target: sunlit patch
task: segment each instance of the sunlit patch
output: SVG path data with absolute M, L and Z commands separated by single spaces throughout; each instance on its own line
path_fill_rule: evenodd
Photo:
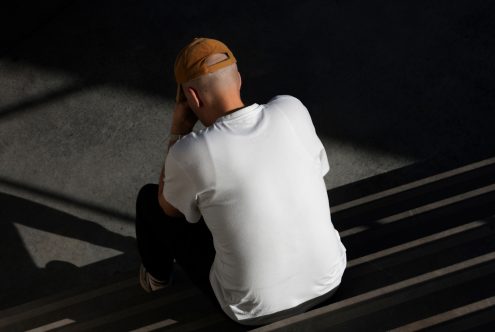
M 48 263 L 54 261 L 60 261 L 72 264 L 77 267 L 81 267 L 122 254 L 122 252 L 117 250 L 96 245 L 79 240 L 29 227 L 18 223 L 13 223 L 22 239 L 24 246 L 30 255 L 35 265 L 39 268 L 45 268 Z
M 327 189 L 339 187 L 348 184 L 370 177 L 397 169 L 415 163 L 414 159 L 404 156 L 372 148 L 368 146 L 361 146 L 353 142 L 346 142 L 330 137 L 320 137 L 327 154 L 330 166 L 330 171 L 325 177 L 325 181 Z

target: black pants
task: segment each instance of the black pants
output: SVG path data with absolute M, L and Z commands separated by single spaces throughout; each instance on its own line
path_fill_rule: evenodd
M 140 189 L 136 204 L 136 235 L 138 248 L 143 264 L 148 272 L 157 279 L 166 280 L 173 269 L 174 259 L 182 268 L 194 284 L 204 292 L 214 303 L 218 304 L 209 281 L 209 272 L 215 256 L 215 252 L 211 233 L 202 219 L 197 223 L 193 224 L 188 222 L 185 218 L 174 218 L 165 214 L 158 203 L 158 184 L 147 184 Z

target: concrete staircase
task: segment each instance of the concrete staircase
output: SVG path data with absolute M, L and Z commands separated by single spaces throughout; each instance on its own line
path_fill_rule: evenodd
M 348 251 L 348 266 L 341 286 L 333 298 L 310 311 L 272 324 L 250 330 L 261 331 L 415 331 L 428 328 L 436 331 L 495 330 L 495 215 L 495 157 L 451 169 L 438 170 L 435 174 L 420 172 L 412 177 L 388 174 L 389 184 L 383 176 L 361 181 L 355 184 L 329 191 L 333 221 Z M 0 331 L 7 331 L 208 331 L 245 331 L 251 329 L 233 323 L 193 286 L 178 267 L 176 283 L 173 287 L 151 295 L 143 292 L 138 286 L 137 271 L 123 275 L 110 283 L 97 288 L 75 290 L 51 296 L 0 311 Z

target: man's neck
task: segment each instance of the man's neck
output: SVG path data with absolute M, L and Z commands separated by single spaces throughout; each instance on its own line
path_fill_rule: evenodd
M 210 119 L 209 119 L 207 124 L 203 123 L 207 126 L 211 125 L 216 122 L 218 118 L 222 117 L 228 114 L 233 113 L 245 107 L 245 106 L 241 99 L 240 98 L 237 98 L 233 99 L 225 99 L 220 102 L 217 106 L 214 111 L 209 114 L 211 114 Z
M 235 108 L 229 111 L 224 112 L 221 116 L 227 115 L 235 112 L 245 107 L 243 103 L 242 106 Z
M 235 112 L 245 107 L 245 106 L 241 99 L 239 99 L 232 102 L 225 102 L 221 105 L 219 105 L 218 110 L 216 113 L 217 115 L 215 119 L 215 120 L 221 117 Z

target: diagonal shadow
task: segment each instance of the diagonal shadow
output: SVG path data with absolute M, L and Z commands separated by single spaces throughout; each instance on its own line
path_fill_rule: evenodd
M 41 189 L 27 184 L 0 177 L 0 185 L 12 188 L 16 190 L 27 191 L 31 193 L 63 203 L 69 206 L 74 206 L 78 208 L 81 208 L 107 216 L 117 218 L 123 221 L 129 222 L 133 222 L 134 217 L 116 210 L 107 208 L 107 207 L 90 203 L 79 199 L 77 199 L 51 191 L 45 189 Z
M 376 200 L 342 209 L 331 216 L 338 231 L 357 225 L 367 227 L 365 231 L 344 236 L 341 231 L 342 241 L 347 249 L 348 267 L 345 272 L 342 283 L 334 296 L 318 305 L 310 312 L 299 315 L 300 320 L 288 320 L 278 323 L 277 327 L 293 330 L 309 330 L 325 331 L 332 328 L 340 331 L 383 330 L 447 312 L 449 323 L 461 317 L 465 320 L 471 320 L 470 313 L 459 309 L 495 295 L 495 287 L 492 281 L 495 273 L 495 158 L 491 158 L 444 169 L 443 173 L 416 171 L 409 180 L 400 180 L 396 185 L 404 185 L 406 181 L 424 180 L 426 176 L 434 178 L 414 188 L 407 187 L 387 196 L 375 191 Z M 395 214 L 397 210 L 406 211 L 428 203 L 443 202 L 445 197 L 455 196 L 459 193 L 472 192 L 473 188 L 488 189 L 479 191 L 479 195 L 463 198 L 451 204 L 433 205 L 431 210 L 415 214 L 407 214 L 394 222 L 378 223 L 376 218 Z M 355 189 L 352 184 L 339 189 L 356 198 L 364 195 L 358 190 L 366 180 L 362 180 Z M 387 182 L 387 173 L 376 177 Z M 388 180 L 388 186 L 395 182 L 392 171 L 392 178 Z M 416 177 L 423 172 L 423 179 Z M 370 178 L 370 186 L 376 179 Z
M 492 133 L 494 96 L 492 92 L 495 85 L 492 62 L 495 52 L 493 41 L 493 2 L 455 1 L 456 5 L 446 6 L 440 2 L 424 4 L 417 1 L 383 1 L 378 4 L 363 0 L 350 2 L 332 1 L 271 1 L 253 1 L 241 5 L 241 10 L 225 1 L 215 3 L 223 9 L 205 3 L 148 1 L 138 2 L 130 1 L 110 1 L 96 4 L 77 0 L 57 15 L 41 10 L 39 14 L 27 14 L 22 11 L 8 19 L 13 27 L 30 26 L 36 38 L 14 37 L 22 42 L 13 44 L 5 57 L 68 73 L 86 81 L 125 87 L 156 95 L 173 94 L 175 90 L 172 66 L 177 51 L 194 36 L 205 35 L 224 40 L 235 51 L 244 80 L 244 95 L 246 102 L 265 102 L 275 94 L 292 94 L 302 99 L 312 113 L 316 127 L 321 135 L 420 160 L 445 153 L 495 145 L 495 137 Z M 31 18 L 44 15 L 50 18 L 40 30 Z M 40 8 L 35 1 L 22 1 L 26 8 Z M 55 1 L 54 13 L 63 8 Z
M 105 230 L 91 222 L 74 217 L 29 201 L 8 195 L 1 194 L 0 204 L 9 208 L 0 212 L 2 234 L 8 234 L 5 245 L 16 251 L 16 255 L 3 257 L 0 261 L 15 266 L 15 257 L 21 261 L 21 266 L 8 275 L 20 272 L 22 287 L 15 283 L 12 288 L 26 299 L 33 299 L 22 292 L 24 287 L 31 290 L 37 296 L 48 290 L 53 293 L 61 288 L 88 283 L 88 279 L 110 278 L 105 269 L 133 265 L 134 260 L 132 245 L 128 240 Z M 352 237 L 343 238 L 350 260 L 399 244 L 467 223 L 474 218 L 483 221 L 483 226 L 460 232 L 450 236 L 382 257 L 374 261 L 349 268 L 346 272 L 343 283 L 334 297 L 319 306 L 345 300 L 366 292 L 386 287 L 393 283 L 477 257 L 495 249 L 494 235 L 495 191 L 480 198 L 467 200 L 460 205 L 449 206 L 393 224 L 382 225 Z M 118 258 L 102 261 L 89 267 L 79 268 L 58 262 L 53 262 L 43 269 L 35 268 L 11 222 L 19 222 L 25 225 L 77 238 L 87 242 L 117 248 L 126 252 Z M 409 308 L 416 301 L 426 301 L 441 293 L 442 299 L 439 308 L 448 309 L 450 305 L 448 295 L 452 289 L 461 291 L 467 287 L 478 289 L 473 280 L 487 283 L 494 264 L 480 268 L 466 269 L 429 283 L 420 283 L 412 289 L 406 288 L 385 297 L 377 296 L 368 301 L 362 301 L 351 307 L 353 315 L 360 316 L 360 310 L 380 306 L 388 309 L 394 301 Z M 424 192 L 442 190 L 443 186 L 460 185 L 460 191 L 471 189 L 465 186 L 473 179 L 481 176 L 482 180 L 476 185 L 486 185 L 492 181 L 493 158 L 489 158 L 487 165 L 475 167 L 468 171 L 426 184 L 409 199 L 420 203 Z M 433 176 L 438 173 L 424 169 L 405 180 L 392 174 L 388 185 L 401 185 L 418 177 Z M 386 214 L 392 210 L 398 197 L 411 194 L 410 190 L 405 190 L 391 196 L 389 201 L 376 207 Z M 451 305 L 461 305 L 466 301 L 476 300 L 485 294 L 464 292 Z M 361 180 L 354 189 L 354 184 L 345 186 L 349 196 L 360 197 L 363 193 Z M 337 229 L 345 227 L 346 220 L 340 218 L 339 213 L 332 215 Z M 369 210 L 361 210 L 357 206 L 361 222 L 367 224 Z M 324 316 L 322 321 L 345 317 L 347 313 Z M 192 305 L 188 314 L 199 319 L 202 311 L 195 312 L 196 308 Z M 228 327 L 234 323 L 222 320 L 218 325 Z M 408 320 L 411 310 L 400 319 Z M 430 200 L 437 200 L 436 195 L 430 195 Z M 445 172 L 453 169 L 438 167 Z M 54 225 L 46 225 L 50 220 L 54 220 Z M 386 173 L 376 178 L 385 179 Z M 12 290 L 6 289 L 7 294 L 12 294 Z M 143 300 L 136 299 L 137 306 Z M 377 179 L 370 178 L 370 184 Z M 433 309 L 425 314 L 435 313 Z M 4 254 L 9 250 L 0 250 Z
M 55 91 L 51 91 L 40 95 L 29 98 L 25 98 L 21 101 L 12 104 L 4 105 L 0 105 L 0 120 L 5 119 L 14 114 L 18 115 L 24 112 L 29 111 L 33 108 L 41 106 L 55 102 L 60 99 L 70 96 L 82 90 L 89 85 L 82 83 L 76 83 L 60 88 Z
M 138 262 L 134 239 L 111 232 L 94 222 L 81 219 L 71 215 L 22 198 L 6 194 L 0 192 L 0 233 L 3 237 L 0 246 L 0 309 L 9 307 L 26 302 L 33 299 L 73 288 L 95 284 L 99 281 L 113 277 L 123 271 L 134 269 Z M 117 250 L 124 253 L 113 258 L 109 259 L 80 268 L 68 262 L 52 260 L 44 268 L 37 267 L 27 251 L 14 223 L 51 233 L 79 240 L 88 243 Z M 47 239 L 38 239 L 44 255 L 48 255 L 53 249 Z M 63 250 L 71 250 L 69 247 Z

